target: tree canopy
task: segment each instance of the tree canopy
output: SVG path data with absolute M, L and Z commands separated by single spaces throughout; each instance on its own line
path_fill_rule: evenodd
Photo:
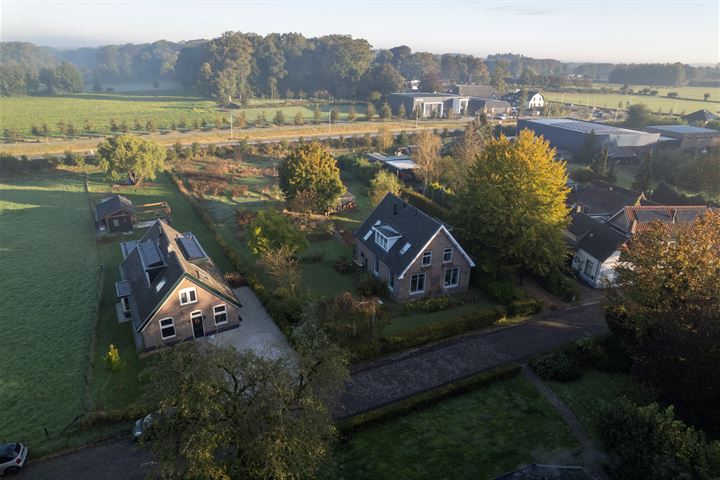
M 327 148 L 317 143 L 300 144 L 289 152 L 280 163 L 279 170 L 279 181 L 280 187 L 289 202 L 293 201 L 298 192 L 312 192 L 314 199 L 313 211 L 323 213 L 328 211 L 335 206 L 337 200 L 344 190 L 337 164 L 334 158 Z
M 252 252 L 257 255 L 262 255 L 272 250 L 277 250 L 284 247 L 289 249 L 292 255 L 300 253 L 307 248 L 308 242 L 304 232 L 298 229 L 288 217 L 275 210 L 261 210 L 249 225 L 248 232 L 248 245 Z
M 114 179 L 126 175 L 133 181 L 139 183 L 147 179 L 155 179 L 156 173 L 163 170 L 166 151 L 156 143 L 131 134 L 126 134 L 108 138 L 98 145 L 97 152 L 100 167 Z
M 504 137 L 487 141 L 468 171 L 466 182 L 459 190 L 453 216 L 458 234 L 480 268 L 491 275 L 523 271 L 545 276 L 559 267 L 565 259 L 566 251 L 562 233 L 567 221 L 567 207 L 565 201 L 567 194 L 565 164 L 554 160 L 554 151 L 544 139 L 536 137 L 529 130 L 523 130 L 513 142 Z
M 402 188 L 401 184 L 396 175 L 386 170 L 379 170 L 370 182 L 369 194 L 371 203 L 374 206 L 378 205 L 383 198 L 389 193 L 392 193 L 399 196 L 401 192 Z

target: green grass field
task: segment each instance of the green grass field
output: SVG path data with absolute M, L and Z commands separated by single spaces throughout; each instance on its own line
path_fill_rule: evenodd
M 665 96 L 670 92 L 678 93 L 678 97 L 689 99 L 700 100 L 704 101 L 704 94 L 709 92 L 710 96 L 709 101 L 714 102 L 720 102 L 720 89 L 715 87 L 682 86 L 678 87 L 660 87 L 649 85 L 629 85 L 636 92 L 645 88 L 653 89 L 658 91 L 658 96 Z M 620 84 L 604 83 L 595 83 L 594 88 L 598 89 L 604 87 L 609 89 L 618 90 L 624 86 Z
M 566 104 L 571 104 L 589 106 L 600 108 L 614 109 L 618 108 L 618 102 L 622 103 L 621 111 L 627 108 L 627 101 L 630 105 L 639 104 L 645 104 L 653 112 L 665 114 L 671 113 L 679 115 L 688 114 L 701 109 L 706 109 L 716 114 L 720 112 L 720 104 L 717 100 L 720 96 L 715 96 L 716 100 L 707 102 L 700 100 L 672 99 L 663 96 L 625 95 L 609 93 L 543 92 L 545 99 L 552 102 L 562 102 Z
M 34 446 L 45 440 L 44 427 L 54 438 L 83 411 L 83 400 L 93 322 L 95 318 L 100 275 L 98 254 L 93 233 L 93 221 L 80 176 L 55 175 L 41 179 L 6 181 L 0 182 L 0 308 L 0 323 L 3 333 L 0 337 L 0 346 L 3 368 L 0 384 L 0 440 L 24 442 Z
M 332 461 L 322 469 L 319 478 L 326 479 L 342 478 L 348 480 L 372 479 L 376 480 L 408 478 L 417 479 L 488 479 L 527 463 L 554 463 L 566 464 L 573 462 L 572 454 L 576 445 L 562 419 L 528 381 L 521 377 L 515 377 L 443 402 L 425 410 L 394 419 L 355 434 L 337 448 Z
M 168 92 L 86 93 L 58 96 L 33 96 L 0 98 L 0 130 L 13 129 L 28 136 L 32 125 L 41 126 L 44 122 L 52 133 L 58 133 L 58 122 L 72 123 L 80 133 L 88 121 L 94 133 L 110 133 L 110 120 L 115 119 L 118 124 L 125 122 L 132 131 L 136 119 L 140 121 L 144 128 L 146 121 L 151 120 L 155 123 L 156 128 L 161 130 L 170 128 L 172 122 L 179 123 L 184 120 L 191 129 L 194 121 L 201 122 L 204 118 L 211 126 L 215 121 L 215 113 L 222 113 L 217 108 L 215 102 L 195 96 L 187 92 L 167 91 Z M 276 101 L 256 101 L 264 107 L 232 110 L 234 115 L 244 111 L 248 122 L 253 122 L 257 116 L 264 112 L 268 122 L 272 122 L 277 110 L 282 110 L 287 124 L 292 124 L 295 115 L 301 111 L 307 124 L 312 123 L 314 104 L 305 104 L 294 106 L 275 106 Z M 335 106 L 341 111 L 340 118 L 345 120 L 350 104 L 321 104 L 322 120 L 327 123 L 329 110 Z M 364 106 L 355 106 L 359 112 L 364 112 Z

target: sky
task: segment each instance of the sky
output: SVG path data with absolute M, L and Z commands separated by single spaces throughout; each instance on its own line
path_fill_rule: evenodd
M 175 41 L 217 37 L 224 31 L 267 33 L 299 32 L 309 37 L 338 33 L 366 39 L 376 48 L 388 48 L 404 44 L 416 51 L 465 53 L 483 57 L 495 53 L 517 53 L 532 57 L 584 62 L 674 62 L 712 64 L 720 63 L 720 0 L 504 0 L 312 0 L 308 1 L 268 0 L 0 0 L 0 40 L 5 41 L 29 41 L 43 46 L 74 47 L 124 43 L 142 43 L 163 39 Z

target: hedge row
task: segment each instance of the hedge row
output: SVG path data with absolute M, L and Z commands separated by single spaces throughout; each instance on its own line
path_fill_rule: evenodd
M 506 309 L 501 306 L 493 307 L 468 313 L 439 323 L 423 326 L 398 335 L 382 337 L 372 344 L 366 344 L 354 347 L 352 352 L 355 361 L 367 360 L 379 356 L 398 352 L 444 339 L 470 331 L 489 327 L 493 325 L 500 319 L 506 316 Z
M 542 300 L 532 298 L 534 299 L 522 299 L 511 302 L 508 307 L 508 313 L 512 316 L 533 315 L 542 312 L 544 305 Z
M 496 382 L 517 376 L 520 372 L 520 366 L 515 363 L 509 363 L 504 365 L 428 390 L 382 407 L 341 420 L 338 424 L 339 429 L 346 434 L 354 432 L 372 425 L 405 415 L 434 405 L 445 399 L 457 396 L 489 385 Z
M 403 191 L 404 197 L 407 199 L 408 203 L 416 207 L 425 213 L 441 220 L 448 220 L 450 215 L 450 210 L 441 206 L 419 193 L 406 187 Z

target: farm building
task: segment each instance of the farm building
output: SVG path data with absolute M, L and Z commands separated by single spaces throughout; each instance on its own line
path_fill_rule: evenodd
M 720 143 L 720 131 L 688 125 L 656 125 L 644 127 L 648 132 L 659 133 L 662 141 L 664 137 L 675 141 L 663 143 L 671 143 L 677 145 L 680 149 L 698 150 L 702 150 Z
M 502 114 L 508 114 L 512 113 L 512 106 L 506 101 L 489 98 L 471 97 L 468 106 L 468 115 L 475 115 L 481 113 L 492 116 Z
M 532 131 L 538 136 L 542 135 L 554 148 L 576 152 L 584 145 L 590 135 L 594 134 L 598 145 L 610 149 L 616 150 L 620 149 L 626 152 L 630 152 L 634 149 L 641 149 L 655 145 L 660 137 L 660 133 L 652 133 L 633 130 L 568 118 L 540 118 L 536 119 L 519 119 L 517 126 L 518 132 L 524 129 L 528 129 Z
M 388 102 L 393 112 L 397 112 L 402 103 L 408 115 L 416 115 L 421 118 L 428 118 L 435 117 L 439 118 L 453 115 L 460 116 L 466 115 L 469 101 L 469 97 L 452 94 L 428 93 L 393 93 L 388 95 Z
M 99 233 L 109 233 L 132 232 L 135 218 L 135 210 L 131 201 L 126 197 L 119 195 L 114 195 L 103 199 L 96 205 L 95 214 L 96 227 Z
M 498 95 L 496 89 L 490 85 L 474 84 L 457 84 L 452 87 L 451 92 L 455 95 L 476 97 L 488 99 L 496 99 Z
M 531 109 L 540 109 L 544 107 L 545 103 L 544 95 L 537 91 L 528 91 L 526 97 L 522 98 L 523 90 L 515 90 L 517 91 L 503 95 L 501 99 L 509 102 L 512 106 L 522 110 Z
M 682 117 L 685 121 L 691 124 L 696 125 L 700 125 L 704 126 L 707 122 L 715 120 L 720 120 L 720 116 L 714 114 L 706 109 L 702 109 L 689 114 Z

